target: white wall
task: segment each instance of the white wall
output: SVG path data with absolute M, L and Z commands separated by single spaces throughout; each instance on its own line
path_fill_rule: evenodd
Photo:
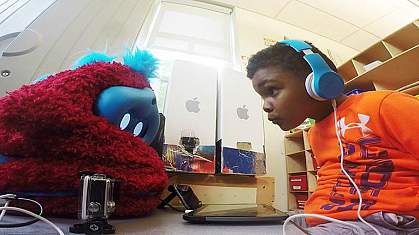
M 236 27 L 238 39 L 238 50 L 240 56 L 249 56 L 266 47 L 263 39 L 268 38 L 276 40 L 283 40 L 285 35 L 287 38 L 307 40 L 311 42 L 326 54 L 328 49 L 333 52 L 336 58 L 335 58 L 339 65 L 353 57 L 358 51 L 324 37 L 280 21 L 242 9 L 235 8 Z
M 50 74 L 70 68 L 77 59 L 91 50 L 105 51 L 110 54 L 120 56 L 123 52 L 125 47 L 130 48 L 134 43 L 152 3 L 152 0 L 57 0 L 47 9 L 38 15 L 33 22 L 26 26 L 14 24 L 14 28 L 6 32 L 22 31 L 22 33 L 4 47 L 4 51 L 0 58 L 0 70 L 6 69 L 12 72 L 7 78 L 0 79 L 0 97 L 13 90 L 45 74 Z M 31 52 L 15 56 L 4 56 L 5 51 L 10 54 L 14 52 L 19 52 L 31 46 L 35 44 Z M 20 17 L 21 12 L 25 13 L 26 8 L 21 8 L 9 18 Z M 10 22 L 0 22 L 0 29 L 4 29 L 5 23 L 9 26 Z M 38 2 L 34 0 L 29 3 Z

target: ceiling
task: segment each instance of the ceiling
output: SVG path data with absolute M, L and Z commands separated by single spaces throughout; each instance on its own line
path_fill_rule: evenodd
M 215 0 L 219 2 L 231 5 L 257 13 L 304 29 L 338 42 L 354 49 L 358 51 L 362 51 L 377 41 L 407 24 L 419 18 L 419 0 Z

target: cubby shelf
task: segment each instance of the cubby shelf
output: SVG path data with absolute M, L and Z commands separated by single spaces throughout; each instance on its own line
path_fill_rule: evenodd
M 416 20 L 378 42 L 374 44 L 364 51 L 360 53 L 339 67 L 338 72 L 344 77 L 346 91 L 350 91 L 354 89 L 360 89 L 365 91 L 376 90 L 397 90 L 418 96 L 419 92 L 419 67 L 417 63 L 419 56 L 419 21 Z
M 286 161 L 287 173 L 288 177 L 295 175 L 307 175 L 307 190 L 299 191 L 301 190 L 290 190 L 289 180 L 288 182 L 288 210 L 294 210 L 298 209 L 298 205 L 296 200 L 296 196 L 304 196 L 308 197 L 315 190 L 317 186 L 316 172 L 314 168 L 311 148 L 308 142 L 308 129 L 303 129 L 305 130 L 300 130 L 294 133 L 289 134 L 285 136 L 285 149 Z

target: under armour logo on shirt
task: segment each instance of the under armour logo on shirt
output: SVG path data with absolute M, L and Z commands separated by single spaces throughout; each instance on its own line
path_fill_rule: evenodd
M 360 114 L 358 114 L 359 123 L 353 123 L 345 124 L 345 117 L 343 117 L 339 120 L 337 124 L 340 131 L 342 137 L 345 137 L 345 134 L 348 129 L 350 129 L 359 128 L 361 131 L 363 136 L 365 136 L 373 132 L 372 131 L 372 130 L 366 126 L 370 118 L 368 115 Z

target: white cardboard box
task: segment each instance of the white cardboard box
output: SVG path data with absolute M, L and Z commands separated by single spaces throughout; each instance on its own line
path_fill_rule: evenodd
M 180 171 L 196 173 L 215 173 L 215 167 L 216 114 L 217 84 L 217 80 L 218 74 L 216 69 L 214 68 L 186 61 L 175 61 L 173 66 L 172 75 L 169 81 L 164 114 L 166 118 L 165 133 L 165 149 L 163 154 L 167 169 L 171 169 L 175 171 Z M 195 142 L 189 149 L 186 143 L 181 143 L 181 137 L 189 137 L 190 143 Z
M 218 149 L 217 154 L 221 154 L 217 158 L 217 172 L 225 174 L 245 174 L 250 175 L 266 173 L 264 147 L 263 114 L 261 97 L 254 91 L 250 78 L 249 80 L 244 73 L 228 68 L 224 68 L 220 73 L 218 87 L 217 126 L 217 145 Z

